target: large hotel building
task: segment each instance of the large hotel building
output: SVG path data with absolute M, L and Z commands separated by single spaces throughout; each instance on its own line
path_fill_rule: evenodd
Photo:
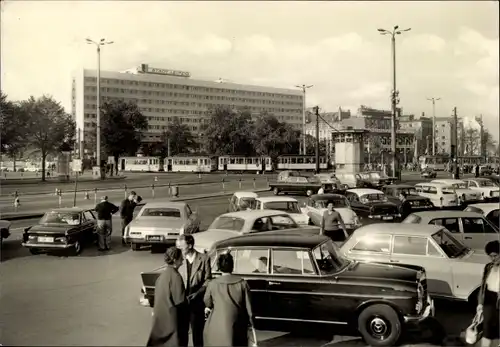
M 160 140 L 162 132 L 166 130 L 170 122 L 176 117 L 190 128 L 195 134 L 200 132 L 205 124 L 209 123 L 208 109 L 218 106 L 226 106 L 237 109 L 246 107 L 255 115 L 265 112 L 274 114 L 280 121 L 286 122 L 300 128 L 302 123 L 303 97 L 302 90 L 285 89 L 229 83 L 218 81 L 211 81 L 191 79 L 188 72 L 169 70 L 150 67 L 145 63 L 138 67 L 122 72 L 101 71 L 100 78 L 100 93 L 101 103 L 111 100 L 135 101 L 148 120 L 149 124 L 148 130 L 143 135 L 143 142 L 155 142 Z M 78 142 L 83 145 L 91 132 L 96 133 L 97 71 L 84 69 L 72 78 L 72 114 L 76 122 Z

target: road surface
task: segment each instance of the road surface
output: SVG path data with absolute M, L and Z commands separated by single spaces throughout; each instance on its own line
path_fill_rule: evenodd
M 13 226 L 14 235 L 5 243 L 5 260 L 0 267 L 0 276 L 2 283 L 0 302 L 0 320 L 3 324 L 0 336 L 0 341 L 3 345 L 104 346 L 139 346 L 145 344 L 151 324 L 151 309 L 139 305 L 141 282 L 139 273 L 153 269 L 162 264 L 163 254 L 152 254 L 147 250 L 134 252 L 120 244 L 119 231 L 115 229 L 111 252 L 107 254 L 100 254 L 94 249 L 85 249 L 79 257 L 63 257 L 48 255 L 32 255 L 20 246 L 21 229 L 34 221 L 14 221 Z M 350 346 L 365 346 L 360 340 L 345 341 L 353 337 L 342 336 L 345 332 L 335 331 L 319 332 L 304 329 L 293 334 L 258 331 L 259 346 L 322 346 L 327 345 Z M 469 324 L 472 314 L 465 311 L 463 305 L 443 305 L 437 302 L 437 318 L 449 335 L 456 335 Z M 215 217 L 225 212 L 228 206 L 227 196 L 188 202 L 202 216 L 202 229 L 206 228 Z M 412 335 L 411 339 L 421 341 L 420 337 Z M 119 225 L 115 218 L 113 225 Z M 303 202 L 304 197 L 296 197 Z

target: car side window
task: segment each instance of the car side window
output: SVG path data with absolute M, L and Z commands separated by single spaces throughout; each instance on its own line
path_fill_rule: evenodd
M 301 251 L 293 250 L 272 250 L 272 268 L 273 274 L 286 274 L 291 275 L 314 274 L 313 266 L 310 258 L 308 252 L 300 250 Z
M 296 224 L 294 220 L 287 216 L 271 216 L 270 218 L 269 216 L 271 230 L 280 230 L 287 229 L 295 227 Z
M 84 213 L 80 213 L 79 215 L 80 221 L 80 223 L 83 223 L 87 220 L 85 215 Z
M 487 216 L 487 219 L 492 222 L 492 223 L 496 225 L 499 223 L 500 215 L 500 211 L 499 209 L 491 211 Z
M 89 211 L 85 211 L 84 214 L 86 220 L 91 221 L 95 220 L 95 218 L 93 214 L 91 214 L 93 213 Z
M 391 235 L 379 234 L 377 235 L 367 235 L 361 238 L 351 250 L 352 251 L 362 252 L 383 253 L 389 253 L 390 251 L 391 239 Z
M 412 255 L 427 256 L 427 238 L 420 237 L 404 236 L 394 236 L 394 240 L 393 251 L 394 254 L 401 254 Z
M 432 242 L 428 239 L 427 242 L 427 255 L 430 256 L 438 257 L 442 257 L 442 255 L 440 252 Z
M 454 218 L 441 219 L 440 217 L 440 219 L 436 219 L 432 220 L 429 224 L 432 224 L 442 226 L 449 230 L 450 232 L 455 233 L 460 233 L 458 219 Z
M 251 230 L 251 232 L 259 232 L 272 231 L 272 226 L 270 225 L 271 221 L 270 222 L 269 218 L 263 217 L 265 218 L 259 218 L 255 221 L 253 226 Z
M 262 209 L 261 208 L 261 204 L 262 205 L 260 201 L 256 201 L 255 209 L 256 208 L 258 210 Z
M 429 187 L 428 191 L 427 192 L 427 193 L 432 194 L 437 194 L 437 188 L 435 187 Z
M 463 218 L 462 221 L 463 223 L 464 233 L 473 233 L 477 234 L 488 233 L 496 233 L 496 231 L 488 224 L 481 218 Z
M 268 272 L 268 267 L 269 263 L 268 254 L 268 249 L 238 249 L 234 257 L 235 261 L 234 272 L 240 274 L 256 274 L 254 273 L 267 274 Z
M 468 187 L 477 187 L 477 183 L 473 181 L 468 181 Z

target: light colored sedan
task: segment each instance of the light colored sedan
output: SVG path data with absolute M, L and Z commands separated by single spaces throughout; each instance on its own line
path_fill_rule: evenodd
M 300 228 L 300 227 L 289 214 L 282 211 L 272 210 L 249 210 L 247 211 L 241 211 L 223 214 L 215 219 L 206 231 L 194 235 L 195 239 L 195 248 L 201 252 L 209 251 L 216 242 L 237 236 L 245 234 L 277 230 Z
M 183 202 L 165 201 L 167 202 L 150 202 L 143 206 L 136 218 L 127 226 L 124 237 L 125 242 L 131 243 L 132 249 L 137 250 L 143 245 L 174 244 L 178 236 L 182 234 L 193 234 L 199 232 L 200 223 L 200 219 L 197 213 L 193 211 L 187 203 Z
M 500 188 L 493 183 L 490 179 L 484 178 L 473 178 L 465 180 L 469 189 L 476 191 L 481 193 L 481 200 L 491 200 L 498 199 L 500 195 Z
M 464 211 L 459 211 L 441 210 L 439 211 L 428 211 L 416 212 L 409 215 L 402 223 L 409 224 L 432 224 L 446 227 L 458 239 L 468 246 L 474 249 L 483 250 L 487 242 L 498 239 L 500 235 L 497 227 L 490 222 L 480 213 Z
M 301 208 L 303 214 L 308 216 L 312 225 L 320 226 L 323 214 L 327 210 L 327 206 L 329 203 L 333 203 L 334 209 L 336 211 L 341 215 L 347 229 L 353 230 L 362 225 L 357 215 L 352 209 L 346 197 L 338 194 L 317 194 L 310 197 L 303 208 Z
M 473 190 L 469 189 L 466 182 L 462 180 L 456 179 L 439 179 L 431 181 L 433 183 L 438 183 L 443 185 L 454 190 L 458 198 L 462 204 L 474 201 L 478 201 L 481 200 L 481 193 Z
M 309 225 L 309 217 L 303 214 L 299 206 L 299 202 L 295 199 L 290 197 L 272 196 L 270 197 L 259 197 L 255 199 L 255 210 L 275 210 L 282 211 L 287 213 L 294 219 L 297 224 L 302 225 Z
M 453 236 L 449 231 L 442 227 L 433 225 L 393 224 L 371 224 L 357 229 L 341 248 L 341 252 L 347 257 L 358 261 L 387 263 L 420 266 L 425 268 L 427 275 L 427 288 L 431 296 L 454 300 L 475 302 L 481 282 L 484 267 L 490 260 L 486 254 L 475 252 Z
M 472 204 L 466 207 L 464 211 L 470 212 L 474 212 L 482 214 L 485 218 L 498 228 L 500 227 L 500 207 L 499 203 L 481 203 L 477 204 Z

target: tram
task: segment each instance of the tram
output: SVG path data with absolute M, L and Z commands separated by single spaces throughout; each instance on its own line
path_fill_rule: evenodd
M 234 156 L 220 156 L 218 159 L 218 171 L 227 171 L 250 172 L 269 172 L 273 171 L 271 160 L 269 156 L 256 157 Z
M 187 156 L 180 155 L 178 156 L 167 157 L 165 160 L 166 162 L 165 172 L 183 172 L 204 173 L 208 173 L 213 171 L 217 171 L 217 157 L 213 156 L 200 155 L 196 156 Z
M 163 171 L 163 160 L 159 157 L 119 157 L 119 171 L 138 172 L 156 172 Z
M 316 169 L 316 157 L 307 155 L 283 155 L 278 157 L 277 170 L 297 170 L 312 171 Z M 328 169 L 328 158 L 323 156 L 320 159 L 320 169 L 324 170 Z

